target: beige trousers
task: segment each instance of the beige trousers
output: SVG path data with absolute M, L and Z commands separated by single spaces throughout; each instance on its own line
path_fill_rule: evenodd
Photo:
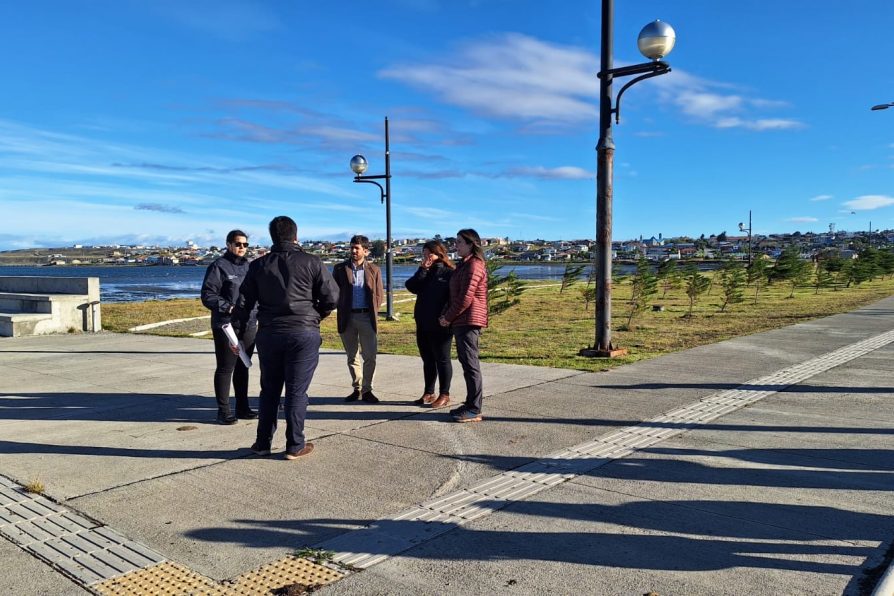
M 353 388 L 359 390 L 364 393 L 372 390 L 376 366 L 377 344 L 377 335 L 372 326 L 369 313 L 352 313 L 345 330 L 340 336 L 347 356 L 347 361 L 352 381 Z

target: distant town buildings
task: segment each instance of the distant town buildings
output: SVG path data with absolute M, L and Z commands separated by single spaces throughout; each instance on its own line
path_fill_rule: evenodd
M 156 265 L 205 266 L 223 254 L 226 248 L 217 246 L 201 247 L 191 240 L 181 247 L 167 247 L 144 245 L 73 246 L 68 249 L 50 249 L 41 254 L 39 250 L 33 253 L 42 264 L 63 265 Z M 665 238 L 661 235 L 633 240 L 621 240 L 612 243 L 612 258 L 622 260 L 635 260 L 642 257 L 652 261 L 698 259 L 710 260 L 727 259 L 746 260 L 749 252 L 747 235 L 731 236 L 723 234 L 710 236 Z M 753 256 L 774 259 L 788 246 L 797 245 L 803 259 L 811 259 L 821 252 L 832 253 L 844 258 L 854 258 L 860 249 L 868 245 L 880 248 L 894 246 L 894 230 L 866 232 L 830 231 L 825 233 L 789 233 L 751 236 L 751 249 Z M 589 239 L 551 240 L 526 240 L 499 237 L 482 239 L 487 258 L 523 262 L 558 262 L 591 260 L 595 242 Z M 325 262 L 334 263 L 349 258 L 349 241 L 310 240 L 300 242 L 304 250 L 320 256 Z M 393 259 L 396 264 L 421 262 L 423 244 L 429 238 L 402 238 L 393 241 Z M 384 242 L 379 238 L 373 242 L 372 257 L 383 258 L 385 249 Z M 268 252 L 266 246 L 256 245 L 248 249 L 248 258 L 255 258 Z M 438 238 L 444 241 L 452 257 L 456 257 L 453 238 Z

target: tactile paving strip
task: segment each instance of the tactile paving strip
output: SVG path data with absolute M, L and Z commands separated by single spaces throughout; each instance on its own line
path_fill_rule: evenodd
M 468 522 L 496 511 L 515 501 L 523 499 L 582 474 L 683 433 L 758 401 L 818 374 L 857 358 L 894 341 L 894 331 L 889 331 L 751 381 L 737 388 L 720 392 L 637 425 L 617 430 L 609 434 L 546 456 L 541 459 L 483 481 L 471 487 L 423 503 L 389 518 L 379 520 L 365 528 L 343 534 L 318 545 L 322 548 L 335 551 L 333 561 L 360 568 L 366 568 Z
M 139 544 L 129 540 L 112 530 L 67 509 L 40 495 L 28 493 L 19 485 L 4 477 L 0 477 L 0 533 L 11 541 L 62 571 L 81 584 L 87 585 L 164 561 L 162 556 Z
M 231 594 L 227 588 L 204 576 L 176 563 L 166 562 L 128 573 L 119 577 L 113 578 L 91 586 L 99 594 L 111 596 L 182 596 L 186 595 L 217 596 Z
M 229 587 L 227 594 L 250 595 L 268 594 L 271 590 L 297 584 L 302 584 L 306 586 L 318 586 L 330 583 L 342 578 L 344 574 L 295 556 L 287 556 L 277 561 L 264 565 L 258 569 L 244 574 L 235 579 Z
M 344 574 L 295 556 L 288 556 L 244 574 L 230 581 L 220 583 L 176 563 L 166 562 L 132 572 L 91 586 L 97 593 L 108 596 L 194 596 L 254 596 L 267 595 L 273 590 L 301 584 L 307 587 L 322 586 L 342 578 Z

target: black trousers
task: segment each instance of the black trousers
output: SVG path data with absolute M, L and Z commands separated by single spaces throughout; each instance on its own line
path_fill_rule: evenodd
M 452 365 L 450 357 L 452 334 L 449 328 L 423 329 L 417 327 L 416 336 L 418 349 L 423 362 L 424 386 L 424 393 L 433 394 L 435 390 L 435 382 L 439 380 L 439 394 L 449 394 L 452 377 Z
M 225 334 L 220 328 L 215 325 L 212 329 L 215 347 L 216 367 L 214 374 L 214 390 L 218 405 L 219 413 L 230 414 L 229 399 L 231 382 L 236 398 L 236 412 L 244 412 L 249 409 L 248 392 L 248 369 L 243 365 L 239 356 L 232 352 Z M 251 326 L 245 332 L 242 337 L 243 344 L 248 355 L 254 354 L 257 326 Z
M 476 326 L 455 326 L 453 332 L 455 337 L 458 359 L 462 366 L 467 390 L 465 405 L 468 410 L 476 414 L 481 414 L 483 395 L 483 381 L 479 359 L 479 341 L 481 328 Z

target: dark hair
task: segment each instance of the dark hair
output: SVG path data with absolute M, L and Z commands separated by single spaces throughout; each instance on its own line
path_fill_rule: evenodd
M 226 237 L 226 243 L 230 243 L 234 242 L 236 237 L 243 236 L 248 240 L 248 235 L 243 231 L 238 229 L 234 229 L 229 232 Z
M 355 245 L 359 244 L 365 249 L 369 250 L 370 246 L 370 242 L 367 236 L 361 235 L 354 235 L 350 240 L 350 244 Z
M 465 242 L 469 243 L 472 247 L 471 255 L 484 261 L 484 253 L 481 244 L 481 240 L 479 234 L 473 229 L 462 229 L 457 232 L 457 237 L 462 237 Z
M 456 267 L 447 254 L 445 245 L 440 240 L 430 240 L 423 245 L 423 249 L 427 249 L 431 253 L 437 255 L 440 261 L 450 269 L 454 269 Z
M 274 243 L 291 243 L 297 241 L 297 225 L 289 216 L 277 216 L 270 221 L 269 228 L 271 239 Z

